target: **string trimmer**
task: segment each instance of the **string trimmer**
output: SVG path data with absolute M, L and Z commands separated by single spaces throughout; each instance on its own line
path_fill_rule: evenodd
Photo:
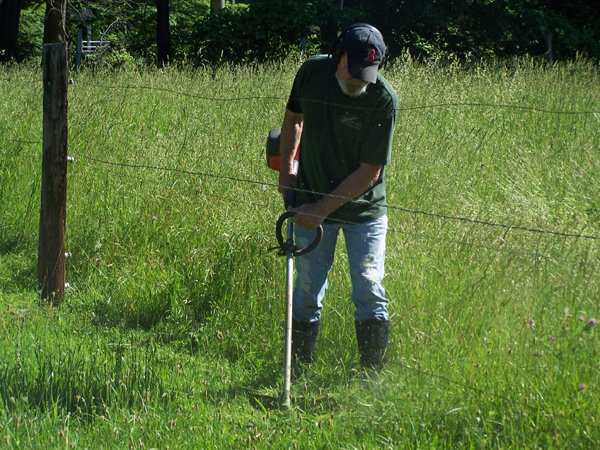
M 297 212 L 288 209 L 293 206 L 293 190 L 289 189 L 286 193 L 284 204 L 286 211 L 278 219 L 276 225 L 276 235 L 279 246 L 279 255 L 286 257 L 286 325 L 284 355 L 284 383 L 282 395 L 282 405 L 288 409 L 291 405 L 291 382 L 292 360 L 292 317 L 293 287 L 294 257 L 303 255 L 314 249 L 319 243 L 322 237 L 323 230 L 320 225 L 316 230 L 315 238 L 307 247 L 299 248 L 294 244 L 294 223 L 291 219 Z M 275 129 L 270 131 L 267 141 L 266 154 L 268 166 L 276 171 L 280 171 L 280 158 L 279 153 L 280 129 Z M 287 239 L 284 240 L 282 231 L 283 225 L 287 220 Z

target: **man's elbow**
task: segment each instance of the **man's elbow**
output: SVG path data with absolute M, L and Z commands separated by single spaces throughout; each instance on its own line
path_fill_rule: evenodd
M 378 182 L 380 178 L 383 166 L 380 164 L 372 164 L 362 163 L 360 168 L 364 171 L 365 177 L 369 182 L 369 185 L 372 186 Z
M 302 124 L 303 120 L 303 114 L 292 111 L 288 109 L 286 109 L 285 116 L 285 121 L 296 126 Z

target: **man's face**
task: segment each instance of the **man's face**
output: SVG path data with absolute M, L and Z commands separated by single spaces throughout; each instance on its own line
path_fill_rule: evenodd
M 344 53 L 340 59 L 335 75 L 341 90 L 347 95 L 351 97 L 359 97 L 365 93 L 369 82 L 355 78 L 351 75 L 348 69 L 348 62 L 347 55 Z

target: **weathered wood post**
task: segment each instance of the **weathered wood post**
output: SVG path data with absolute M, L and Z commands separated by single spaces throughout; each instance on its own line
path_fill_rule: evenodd
M 210 3 L 210 8 L 211 12 L 216 12 L 225 7 L 225 0 L 211 0 Z
M 41 292 L 41 299 L 53 305 L 59 305 L 64 298 L 65 282 L 65 251 L 64 244 L 66 213 L 67 173 L 67 123 L 68 103 L 67 98 L 68 76 L 67 45 L 64 38 L 64 13 L 66 6 L 66 0 L 48 0 L 45 30 L 45 42 L 42 57 L 43 83 L 43 144 L 41 200 L 38 254 L 38 285 Z

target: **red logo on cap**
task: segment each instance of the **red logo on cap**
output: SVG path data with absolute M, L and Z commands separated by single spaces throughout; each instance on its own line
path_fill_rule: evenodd
M 376 58 L 376 49 L 374 48 L 370 48 L 365 59 L 368 62 L 374 62 Z

